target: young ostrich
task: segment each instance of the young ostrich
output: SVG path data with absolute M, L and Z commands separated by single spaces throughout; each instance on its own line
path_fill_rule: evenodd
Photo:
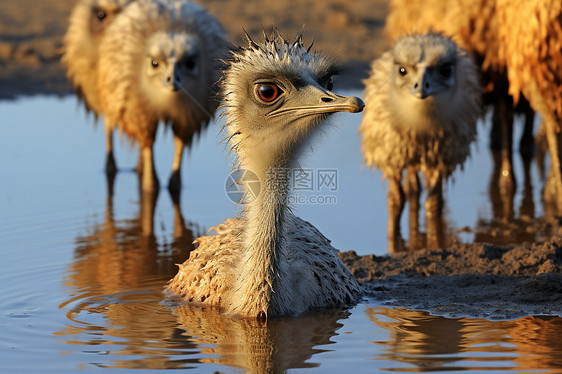
M 497 13 L 507 6 L 514 12 L 520 14 L 525 24 L 528 18 L 513 1 L 505 1 L 503 5 L 497 0 L 431 0 L 423 2 L 412 0 L 391 0 L 384 30 L 392 43 L 408 33 L 440 32 L 451 37 L 460 47 L 472 54 L 480 67 L 481 82 L 484 87 L 484 102 L 494 106 L 493 125 L 491 131 L 491 148 L 501 149 L 502 159 L 502 171 L 499 179 L 495 182 L 499 185 L 502 196 L 513 198 L 515 190 L 515 177 L 513 169 L 512 151 L 514 114 L 524 114 L 525 120 L 523 133 L 520 139 L 519 148 L 521 154 L 525 159 L 532 155 L 534 147 L 533 129 L 534 113 L 525 99 L 515 106 L 508 92 L 509 86 L 506 65 L 500 56 L 506 42 L 500 40 Z M 532 3 L 535 8 L 541 1 Z M 533 10 L 528 14 L 535 14 Z M 530 2 L 522 0 L 525 4 Z M 512 26 L 508 21 L 507 26 Z
M 229 117 L 225 126 L 229 134 L 229 142 L 236 151 L 240 167 L 253 172 L 261 182 L 259 195 L 254 199 L 246 201 L 243 214 L 214 228 L 218 235 L 200 237 L 195 241 L 200 245 L 181 266 L 178 273 L 166 288 L 184 301 L 217 306 L 229 314 L 263 318 L 274 316 L 299 314 L 315 308 L 324 308 L 353 303 L 361 293 L 358 283 L 337 255 L 337 251 L 315 227 L 293 215 L 287 205 L 288 179 L 287 170 L 296 164 L 297 153 L 302 150 L 306 138 L 332 113 L 345 111 L 355 113 L 363 109 L 364 103 L 359 98 L 341 96 L 331 92 L 332 76 L 338 70 L 329 59 L 305 49 L 300 36 L 292 45 L 277 35 L 259 45 L 248 37 L 249 46 L 234 53 L 225 74 L 223 90 L 225 115 Z M 249 196 L 252 186 L 242 178 L 241 182 Z
M 139 0 L 127 6 L 108 28 L 100 46 L 99 73 L 99 89 L 102 108 L 108 128 L 119 126 L 120 130 L 139 143 L 141 155 L 139 169 L 142 177 L 141 186 L 143 191 L 155 191 L 159 187 L 153 163 L 153 149 L 158 122 L 170 123 L 174 134 L 175 153 L 169 187 L 173 191 L 178 191 L 181 185 L 180 174 L 181 161 L 184 148 L 190 145 L 193 137 L 207 125 L 218 104 L 216 100 L 215 83 L 220 77 L 221 59 L 227 51 L 227 42 L 222 28 L 218 21 L 202 7 L 194 3 L 175 0 Z
M 400 236 L 399 221 L 406 200 L 402 185 L 402 172 L 407 169 L 407 182 L 408 192 L 416 207 L 420 188 L 417 174 L 420 170 L 425 178 L 428 194 L 425 206 L 426 210 L 428 240 L 437 237 L 436 217 L 441 216 L 442 202 L 442 183 L 458 166 L 463 164 L 470 152 L 470 144 L 475 140 L 477 119 L 481 111 L 481 90 L 476 66 L 471 57 L 449 39 L 439 34 L 409 35 L 399 40 L 392 49 L 373 62 L 371 75 L 365 82 L 366 86 L 365 93 L 366 109 L 359 131 L 362 135 L 362 150 L 367 167 L 378 167 L 389 181 L 388 202 L 389 217 L 388 234 L 390 251 L 399 250 Z
M 81 0 L 75 6 L 70 17 L 68 29 L 63 39 L 64 53 L 61 60 L 67 69 L 67 75 L 79 97 L 83 99 L 87 109 L 93 111 L 96 117 L 101 115 L 101 107 L 97 84 L 98 84 L 98 67 L 99 45 L 107 27 L 118 13 L 133 0 Z M 116 171 L 116 167 L 112 147 L 112 137 L 113 129 L 106 128 L 106 150 L 107 154 L 106 165 L 107 172 L 111 174 Z

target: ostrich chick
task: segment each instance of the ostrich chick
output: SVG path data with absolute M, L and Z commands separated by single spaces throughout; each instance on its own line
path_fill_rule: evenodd
M 259 45 L 248 36 L 249 47 L 235 52 L 225 73 L 223 90 L 225 113 L 228 118 L 225 127 L 229 134 L 229 140 L 238 157 L 240 167 L 253 172 L 261 181 L 259 194 L 252 200 L 247 199 L 243 214 L 214 228 L 218 235 L 200 237 L 196 242 L 200 245 L 180 267 L 178 274 L 172 279 L 167 289 L 185 301 L 216 306 L 230 314 L 262 318 L 272 316 L 300 314 L 312 309 L 338 306 L 354 303 L 360 294 L 360 288 L 356 280 L 337 255 L 337 251 L 323 235 L 309 223 L 294 216 L 288 208 L 288 170 L 295 165 L 296 156 L 306 143 L 306 138 L 331 114 L 337 112 L 360 112 L 365 104 L 358 98 L 341 96 L 331 92 L 332 76 L 338 71 L 330 59 L 304 49 L 301 38 L 290 44 L 278 35 Z M 241 182 L 249 196 L 252 191 L 252 180 L 245 180 L 250 173 L 243 173 Z
M 222 27 L 216 19 L 204 9 L 195 3 L 171 0 L 140 0 L 127 6 L 108 28 L 100 46 L 99 75 L 99 89 L 103 111 L 109 128 L 119 126 L 120 130 L 139 143 L 141 155 L 139 169 L 142 176 L 141 185 L 143 191 L 154 191 L 159 187 L 153 163 L 153 149 L 158 123 L 163 122 L 171 125 L 174 134 L 175 152 L 169 187 L 176 192 L 181 187 L 180 170 L 182 154 L 186 145 L 190 145 L 193 137 L 207 125 L 218 105 L 214 86 L 220 75 L 221 58 L 226 54 L 227 44 Z
M 389 181 L 388 202 L 389 217 L 388 232 L 390 251 L 398 250 L 400 239 L 399 221 L 406 200 L 402 185 L 402 172 L 407 168 L 408 192 L 419 198 L 419 188 L 418 170 L 423 173 L 428 191 L 425 205 L 428 225 L 428 237 L 435 238 L 437 228 L 429 226 L 441 215 L 442 203 L 442 180 L 448 177 L 458 165 L 462 165 L 469 155 L 471 142 L 475 140 L 477 119 L 481 111 L 481 90 L 476 66 L 471 57 L 449 39 L 438 34 L 409 35 L 399 40 L 392 49 L 373 62 L 371 75 L 365 82 L 366 109 L 359 131 L 362 135 L 362 150 L 367 167 L 378 167 Z
M 98 53 L 101 40 L 107 27 L 118 13 L 133 0 L 81 0 L 76 5 L 71 14 L 67 31 L 63 38 L 64 44 L 64 53 L 61 60 L 67 70 L 67 75 L 79 97 L 83 99 L 87 109 L 93 111 L 97 118 L 101 113 L 101 107 L 97 84 L 98 80 Z M 106 128 L 106 150 L 107 154 L 106 169 L 107 173 L 115 173 L 116 167 L 113 155 L 112 138 L 113 129 Z

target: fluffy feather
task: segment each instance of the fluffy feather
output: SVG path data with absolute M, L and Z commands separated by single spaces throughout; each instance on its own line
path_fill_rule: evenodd
M 449 39 L 437 34 L 410 35 L 398 40 L 392 49 L 373 62 L 370 77 L 365 81 L 366 87 L 364 94 L 366 105 L 365 113 L 359 131 L 362 135 L 362 152 L 367 166 L 380 168 L 389 180 L 388 205 L 389 212 L 388 235 L 390 252 L 400 250 L 400 218 L 405 202 L 402 180 L 403 170 L 408 169 L 408 188 L 411 201 L 411 214 L 416 214 L 415 218 L 410 217 L 411 231 L 417 231 L 417 209 L 420 189 L 418 175 L 419 170 L 424 174 L 428 192 L 426 206 L 428 246 L 440 246 L 437 220 L 441 217 L 442 199 L 442 183 L 457 167 L 462 166 L 470 153 L 470 145 L 475 140 L 477 119 L 481 112 L 481 88 L 476 65 L 470 56 Z
M 562 94 L 562 18 L 562 2 L 555 0 L 543 0 L 531 1 L 519 0 L 513 1 L 497 0 L 497 31 L 501 46 L 499 50 L 500 62 L 506 66 L 509 80 L 509 92 L 517 102 L 521 94 L 526 97 L 533 109 L 540 113 L 546 132 L 551 159 L 551 168 L 549 182 L 545 189 L 546 201 L 553 201 L 562 211 L 562 175 L 561 152 Z
M 480 88 L 477 69 L 471 57 L 441 36 L 432 35 L 428 36 L 412 36 L 401 39 L 392 50 L 385 53 L 371 64 L 371 75 L 365 82 L 366 88 L 364 93 L 366 108 L 359 131 L 362 135 L 362 152 L 367 166 L 380 168 L 386 177 L 394 176 L 410 166 L 416 170 L 439 169 L 445 177 L 449 176 L 456 168 L 464 163 L 470 152 L 470 145 L 476 138 L 476 121 L 481 111 Z M 454 48 L 454 52 L 457 56 L 457 82 L 453 91 L 434 100 L 398 96 L 397 89 L 393 81 L 395 74 L 395 59 L 406 52 L 416 52 L 408 58 L 416 63 L 420 57 L 419 45 L 424 49 L 425 59 L 431 54 L 439 55 L 444 52 L 444 48 Z M 429 45 L 437 41 L 438 47 Z
M 278 35 L 272 40 L 267 39 L 260 46 L 249 38 L 249 46 L 234 53 L 225 73 L 223 92 L 228 138 L 236 151 L 241 166 L 256 173 L 260 181 L 260 192 L 254 200 L 246 201 L 244 213 L 238 218 L 229 220 L 214 229 L 218 234 L 197 239 L 199 246 L 181 267 L 175 278 L 170 281 L 167 289 L 185 302 L 215 305 L 229 314 L 260 317 L 299 314 L 313 309 L 352 304 L 362 294 L 358 283 L 339 258 L 327 239 L 310 224 L 292 215 L 287 204 L 288 183 L 286 171 L 294 164 L 298 150 L 307 136 L 329 113 L 324 109 L 331 108 L 330 114 L 337 111 L 360 111 L 363 106 L 359 99 L 340 96 L 327 90 L 335 67 L 327 58 L 307 52 L 300 39 L 291 45 Z M 258 100 L 258 89 L 262 83 L 268 85 L 275 84 L 284 93 L 270 104 Z M 241 180 L 245 189 L 252 188 L 245 180 Z
M 98 71 L 99 45 L 107 27 L 118 13 L 132 0 L 80 0 L 75 6 L 71 14 L 67 31 L 63 38 L 63 48 L 64 52 L 61 60 L 67 69 L 67 76 L 79 96 L 83 98 L 87 109 L 92 110 L 98 117 L 101 113 L 101 106 L 97 87 Z
M 104 115 L 110 127 L 118 126 L 121 131 L 138 142 L 144 155 L 149 155 L 143 159 L 143 190 L 153 190 L 157 187 L 150 180 L 154 173 L 151 163 L 152 147 L 159 121 L 171 124 L 175 136 L 180 142 L 180 156 L 184 145 L 189 145 L 194 135 L 207 125 L 217 106 L 215 82 L 219 79 L 221 64 L 220 59 L 226 54 L 227 44 L 223 29 L 217 20 L 203 8 L 195 3 L 172 0 L 139 0 L 129 5 L 109 27 L 100 47 L 99 74 L 99 88 Z M 178 70 L 183 60 L 185 69 L 191 68 L 195 72 L 184 72 L 184 78 L 178 81 Z M 180 161 L 175 160 L 176 172 Z

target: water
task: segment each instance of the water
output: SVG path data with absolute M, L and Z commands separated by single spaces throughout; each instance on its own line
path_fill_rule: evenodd
M 184 185 L 180 201 L 173 201 L 165 190 L 155 200 L 139 194 L 137 176 L 133 171 L 138 153 L 125 142 L 117 146 L 116 161 L 121 168 L 110 195 L 104 175 L 103 126 L 94 127 L 74 98 L 36 97 L 0 103 L 2 134 L 0 141 L 0 282 L 3 286 L 0 296 L 0 367 L 2 372 L 68 372 L 80 369 L 122 368 L 127 369 L 189 369 L 193 372 L 331 372 L 453 372 L 461 370 L 479 372 L 553 372 L 562 367 L 562 318 L 528 317 L 512 321 L 493 321 L 474 319 L 450 319 L 402 309 L 391 309 L 368 300 L 349 310 L 335 310 L 303 317 L 271 320 L 265 323 L 221 317 L 211 310 L 183 307 L 174 309 L 163 300 L 161 290 L 187 256 L 193 239 L 237 211 L 223 189 L 230 168 L 216 125 L 212 125 L 191 150 L 182 171 Z M 312 143 L 317 150 L 303 161 L 303 170 L 336 169 L 338 181 L 335 190 L 321 188 L 300 192 L 304 195 L 336 196 L 332 203 L 297 205 L 296 214 L 313 223 L 341 249 L 353 249 L 362 254 L 386 254 L 386 187 L 379 173 L 362 169 L 357 130 L 361 115 L 340 114 L 324 136 Z M 448 225 L 452 228 L 490 227 L 498 222 L 488 183 L 493 169 L 485 132 L 466 168 L 446 190 Z M 532 189 L 520 189 L 514 200 L 514 216 L 521 216 L 531 201 L 534 216 L 543 215 L 540 199 L 540 180 L 537 164 L 531 164 L 528 175 Z M 171 134 L 161 130 L 156 146 L 156 163 L 161 182 L 166 182 L 172 161 Z M 457 234 L 460 240 L 473 240 L 480 230 Z M 523 177 L 523 166 L 516 157 L 517 176 Z

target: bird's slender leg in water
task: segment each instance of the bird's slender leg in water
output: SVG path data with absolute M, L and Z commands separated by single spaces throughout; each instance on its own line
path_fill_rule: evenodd
M 498 182 L 500 187 L 500 192 L 503 198 L 509 197 L 515 193 L 516 183 L 513 167 L 512 155 L 513 133 L 513 110 L 510 98 L 502 95 L 499 99 L 496 108 L 500 117 L 502 134 L 502 165 L 500 178 Z
M 543 182 L 547 177 L 547 172 L 545 169 L 545 163 L 546 155 L 548 151 L 548 143 L 546 137 L 546 131 L 544 121 L 542 121 L 538 128 L 537 133 L 534 139 L 536 148 L 536 163 L 539 173 L 540 178 Z
M 559 214 L 562 210 L 562 174 L 561 155 L 562 157 L 561 141 L 562 134 L 553 116 L 548 115 L 544 115 L 543 121 L 545 121 L 546 135 L 550 156 L 551 165 L 545 185 L 544 193 L 545 203 L 550 204 L 555 206 L 556 214 Z
M 417 249 L 419 248 L 418 235 L 419 237 L 419 212 L 420 204 L 421 186 L 419 177 L 417 171 L 413 168 L 409 167 L 407 170 L 405 183 L 407 200 L 408 200 L 409 210 L 409 246 L 410 250 Z
M 139 152 L 139 156 L 137 165 L 136 170 L 139 175 L 141 175 L 143 172 L 143 157 L 142 152 Z
M 140 194 L 140 214 L 139 214 L 142 233 L 143 237 L 151 237 L 154 233 L 154 216 L 156 204 L 158 196 L 158 191 L 153 192 L 141 191 Z
M 524 108 L 525 117 L 524 128 L 523 133 L 520 139 L 519 147 L 519 151 L 522 157 L 528 159 L 532 158 L 534 154 L 535 150 L 535 141 L 533 133 L 535 114 L 532 108 L 531 109 L 527 102 Z
M 187 229 L 186 228 L 185 220 L 181 212 L 180 205 L 180 194 L 173 194 L 172 192 L 171 196 L 173 207 L 174 213 L 173 236 L 176 239 L 181 238 L 184 234 Z
M 109 177 L 114 177 L 117 171 L 117 168 L 113 152 L 113 127 L 104 120 L 104 125 L 106 140 L 106 163 L 105 167 L 106 173 Z
M 519 210 L 519 215 L 521 216 L 525 215 L 534 219 L 535 215 L 535 206 L 533 196 L 533 183 L 531 175 L 531 168 L 532 158 L 522 158 L 523 164 L 524 179 L 523 182 L 523 189 L 522 194 L 523 196 Z
M 154 192 L 158 190 L 159 184 L 154 165 L 153 156 L 153 150 L 151 145 L 141 147 L 142 168 L 141 179 L 141 190 L 145 192 Z
M 499 180 L 501 179 L 502 167 L 502 152 L 499 150 L 492 150 L 493 165 L 493 169 L 489 184 L 489 195 L 494 219 L 501 220 L 512 219 L 514 216 L 514 194 L 502 194 L 500 188 Z
M 442 178 L 441 173 L 437 170 L 430 170 L 425 174 L 428 191 L 427 199 L 425 203 L 426 217 L 427 247 L 430 248 L 439 248 L 443 246 L 443 230 L 442 213 L 443 207 L 442 184 Z
M 179 137 L 174 135 L 174 148 L 175 146 L 174 154 L 174 158 L 173 162 L 172 171 L 169 181 L 168 188 L 171 193 L 178 193 L 181 189 L 181 173 L 180 175 L 181 168 L 181 164 L 183 153 L 185 146 L 185 142 Z
M 401 183 L 401 174 L 399 174 L 389 178 L 389 187 L 387 200 L 389 217 L 388 218 L 388 238 L 389 252 L 393 253 L 401 250 L 400 218 L 405 204 L 405 195 Z

